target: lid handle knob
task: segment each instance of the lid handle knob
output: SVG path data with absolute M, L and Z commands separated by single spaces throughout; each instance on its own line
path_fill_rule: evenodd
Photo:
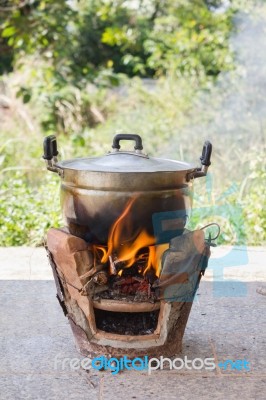
M 117 134 L 116 136 L 115 134 L 113 141 L 112 148 L 116 150 L 119 150 L 121 146 L 119 144 L 120 141 L 123 140 L 131 140 L 135 141 L 135 144 L 134 149 L 137 150 L 142 150 L 143 148 L 142 144 L 142 140 L 140 136 L 136 134 Z

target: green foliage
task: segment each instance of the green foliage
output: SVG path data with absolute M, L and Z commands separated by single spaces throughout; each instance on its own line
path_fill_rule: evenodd
M 12 71 L 12 67 L 13 55 L 12 49 L 8 46 L 6 38 L 0 37 L 0 75 L 7 73 Z
M 46 177 L 41 184 L 34 186 L 30 180 L 22 172 L 17 172 L 6 178 L 1 180 L 0 187 L 0 195 L 2 199 L 0 203 L 0 246 L 18 246 L 27 244 L 36 245 L 41 245 L 46 231 L 52 226 L 60 226 L 61 222 L 61 215 L 58 198 L 55 202 L 55 196 L 59 196 L 58 181 L 50 177 Z
M 14 9 L 2 25 L 2 37 L 9 39 L 8 44 L 16 50 L 17 58 L 23 53 L 36 54 L 49 60 L 62 81 L 80 82 L 82 77 L 93 80 L 101 68 L 112 68 L 114 72 L 122 72 L 128 75 L 152 76 L 164 73 L 168 70 L 170 61 L 178 73 L 218 76 L 220 71 L 230 67 L 231 61 L 228 52 L 228 38 L 232 27 L 231 22 L 232 12 L 230 8 L 222 13 L 215 13 L 213 8 L 203 0 L 171 0 L 135 1 L 135 7 L 124 1 L 98 0 L 67 2 L 63 0 L 30 1 L 24 8 Z
M 94 105 L 89 94 L 84 96 L 84 91 L 91 82 L 99 88 L 115 86 L 121 82 L 122 74 L 129 76 L 156 77 L 164 75 L 171 71 L 177 76 L 194 77 L 200 84 L 206 80 L 217 77 L 219 73 L 233 67 L 228 41 L 232 26 L 232 7 L 219 13 L 215 12 L 214 4 L 203 0 L 141 0 L 132 2 L 104 0 L 77 1 L 53 0 L 32 1 L 21 3 L 17 2 L 9 12 L 0 12 L 0 35 L 9 49 L 14 68 L 22 73 L 24 78 L 17 90 L 24 102 L 37 103 L 45 112 L 40 115 L 44 130 L 71 133 L 74 125 L 62 120 L 62 113 L 71 112 L 76 103 L 74 92 L 80 91 L 78 120 L 82 122 L 79 131 L 83 130 L 85 123 L 94 126 L 96 122 L 89 109 Z M 4 60 L 0 58 L 0 71 Z M 104 114 L 107 110 L 99 110 Z
M 203 79 L 207 76 L 216 76 L 222 71 L 231 67 L 232 60 L 228 51 L 228 38 L 231 31 L 231 25 L 230 12 L 220 14 L 216 14 L 211 11 L 202 0 L 194 2 L 172 2 L 169 11 L 156 19 L 153 30 L 144 44 L 146 50 L 150 55 L 147 61 L 148 66 L 157 71 L 157 74 L 165 72 L 172 65 L 177 74 L 181 75 L 190 76 L 196 75 L 199 79 Z
M 230 195 L 230 189 L 227 195 L 223 192 L 221 194 L 221 187 L 219 191 L 203 192 L 199 197 L 196 193 L 191 217 L 188 223 L 188 228 L 194 229 L 197 228 L 201 228 L 213 222 L 219 224 L 221 231 L 220 235 L 217 241 L 218 244 L 246 245 L 251 243 L 251 241 L 247 234 L 245 215 L 245 209 L 242 203 L 238 201 L 237 196 L 238 187 L 235 187 Z M 217 227 L 212 227 L 212 238 L 217 232 Z M 260 239 L 256 243 L 257 244 L 261 243 Z M 201 192 L 201 188 L 197 188 L 200 192 Z
M 218 243 L 224 243 L 236 245 L 260 245 L 266 243 L 266 212 L 265 208 L 266 200 L 266 170 L 265 149 L 263 146 L 257 151 L 251 150 L 246 161 L 248 165 L 248 173 L 245 178 L 241 176 L 242 180 L 238 184 L 234 184 L 230 187 L 226 189 L 224 185 L 214 188 L 208 175 L 205 188 L 200 184 L 196 184 L 196 193 L 194 201 L 194 206 L 191 218 L 188 226 L 193 229 L 196 227 L 202 227 L 214 221 L 221 225 L 221 234 Z
M 265 206 L 266 202 L 266 169 L 265 148 L 262 148 L 262 151 L 252 154 L 249 164 L 250 173 L 242 185 L 241 194 L 241 200 L 243 204 L 245 212 L 245 216 L 247 231 L 247 235 L 250 239 L 249 240 L 250 244 L 265 243 L 266 241 L 266 210 Z

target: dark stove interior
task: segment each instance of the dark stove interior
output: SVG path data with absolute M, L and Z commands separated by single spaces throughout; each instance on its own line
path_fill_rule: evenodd
M 107 311 L 98 309 L 94 309 L 96 326 L 100 330 L 110 333 L 125 335 L 148 335 L 154 333 L 158 323 L 158 318 L 160 310 L 156 310 L 151 312 L 139 312 L 135 313 L 127 312 L 119 312 Z

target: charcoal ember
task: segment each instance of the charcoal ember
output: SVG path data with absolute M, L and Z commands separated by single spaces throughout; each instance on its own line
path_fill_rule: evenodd
M 120 290 L 121 293 L 124 294 L 130 294 L 130 286 L 128 285 L 123 285 Z
M 120 280 L 115 281 L 113 285 L 115 287 L 120 286 L 124 286 L 133 284 L 135 281 L 134 282 L 134 277 L 129 277 L 125 278 L 120 278 Z
M 137 291 L 140 292 L 141 292 L 149 294 L 150 290 L 150 284 L 147 282 L 142 282 L 139 286 L 138 284 L 138 288 Z
M 146 301 L 154 303 L 157 299 L 157 293 L 156 288 L 153 288 L 154 283 L 158 280 L 157 276 L 155 274 L 154 270 L 150 269 L 143 276 L 143 272 L 147 266 L 144 265 L 140 274 L 140 267 L 139 262 L 129 268 L 124 268 L 122 275 L 110 275 L 108 280 L 109 290 L 105 291 L 97 296 L 97 298 L 107 299 L 120 300 L 141 302 Z
M 152 293 L 148 297 L 146 292 L 137 292 L 135 296 L 134 297 L 134 301 L 139 302 L 143 301 L 148 302 L 155 302 L 157 299 L 154 294 L 154 293 L 150 292 Z
M 142 282 L 135 282 L 132 284 L 126 284 L 123 281 L 123 285 L 117 285 L 109 286 L 109 290 L 105 291 L 101 294 L 101 298 L 106 299 L 122 300 L 135 301 L 147 301 L 154 302 L 157 300 L 156 291 L 151 286 L 149 282 L 142 280 Z

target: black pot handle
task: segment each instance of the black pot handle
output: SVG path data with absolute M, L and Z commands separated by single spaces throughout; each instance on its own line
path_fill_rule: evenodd
M 45 138 L 43 144 L 43 151 L 44 149 L 43 159 L 48 160 L 52 160 L 52 158 L 57 156 L 58 154 L 56 137 L 55 135 L 51 135 L 46 137 Z
M 136 134 L 118 134 L 114 136 L 112 148 L 115 149 L 119 150 L 120 149 L 120 145 L 119 144 L 120 140 L 132 140 L 136 143 L 134 147 L 135 150 L 142 150 L 143 148 L 142 144 L 142 140 L 140 136 Z
M 212 145 L 209 141 L 205 141 L 202 151 L 202 154 L 200 158 L 201 164 L 208 167 L 211 165 L 211 160 L 210 162 L 212 151 Z
M 187 180 L 189 181 L 192 179 L 206 176 L 207 174 L 208 168 L 211 164 L 212 145 L 209 141 L 205 141 L 204 146 L 203 144 L 202 154 L 200 158 L 201 164 L 201 168 L 197 168 L 192 172 L 187 174 Z

